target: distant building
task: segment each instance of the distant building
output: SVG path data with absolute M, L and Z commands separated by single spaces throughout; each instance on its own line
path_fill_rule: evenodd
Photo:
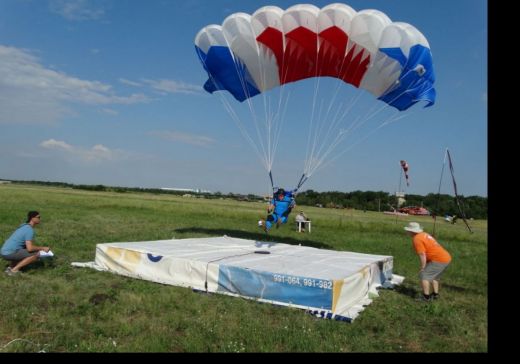
M 198 189 L 180 188 L 170 188 L 164 187 L 159 189 L 169 191 L 181 192 L 200 193 L 210 193 L 212 192 L 208 190 Z
M 396 192 L 397 204 L 397 208 L 400 208 L 406 201 L 404 192 Z

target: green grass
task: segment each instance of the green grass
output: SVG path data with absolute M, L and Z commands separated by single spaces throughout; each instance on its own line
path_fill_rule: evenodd
M 453 261 L 443 277 L 440 300 L 431 304 L 421 304 L 413 299 L 419 293 L 418 260 L 402 227 L 410 221 L 418 221 L 431 233 L 434 221 L 429 217 L 394 217 L 375 212 L 302 207 L 312 221 L 312 234 L 299 234 L 289 225 L 273 230 L 268 239 L 282 243 L 307 245 L 319 248 L 394 256 L 394 273 L 405 276 L 405 282 L 395 290 L 384 290 L 352 324 L 314 318 L 302 310 L 276 306 L 223 295 L 198 293 L 186 288 L 163 285 L 83 268 L 74 268 L 69 263 L 94 260 L 96 243 L 142 241 L 176 238 L 205 237 L 225 235 L 248 239 L 265 239 L 255 222 L 264 216 L 266 205 L 259 203 L 201 199 L 152 194 L 91 192 L 60 188 L 0 184 L 0 244 L 4 241 L 23 220 L 28 210 L 39 210 L 43 221 L 36 229 L 37 245 L 50 245 L 56 257 L 27 268 L 22 276 L 11 277 L 0 273 L 0 352 L 216 352 L 488 352 L 488 330 L 487 221 L 470 221 L 474 233 L 469 233 L 462 222 L 452 225 L 441 220 L 436 223 L 436 237 L 452 253 Z

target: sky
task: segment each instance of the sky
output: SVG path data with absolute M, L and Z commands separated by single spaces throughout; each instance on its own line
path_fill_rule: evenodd
M 208 78 L 195 52 L 194 39 L 199 30 L 210 24 L 221 24 L 227 16 L 237 12 L 252 13 L 263 6 L 276 5 L 284 10 L 302 2 L 283 0 L 0 0 L 0 179 L 31 180 L 146 188 L 192 188 L 224 193 L 267 194 L 270 189 L 270 178 L 252 146 L 242 134 L 222 103 L 222 93 L 209 94 L 201 88 Z M 311 176 L 302 188 L 318 191 L 383 191 L 394 194 L 398 190 L 413 194 L 444 193 L 453 195 L 453 187 L 445 159 L 446 147 L 451 153 L 458 192 L 465 196 L 488 196 L 487 65 L 488 12 L 485 0 L 350 0 L 345 3 L 357 11 L 368 9 L 379 9 L 392 20 L 413 24 L 427 39 L 432 52 L 437 98 L 434 106 L 414 105 L 405 117 L 380 128 L 375 124 L 339 147 L 324 167 Z M 287 188 L 295 187 L 302 173 L 310 110 L 307 101 L 295 91 L 287 110 L 272 170 L 275 184 Z M 399 164 L 404 158 L 409 165 L 410 186 L 406 186 Z M 320 9 L 332 1 L 311 1 Z M 229 98 L 239 113 L 243 104 Z M 359 91 L 347 85 L 350 98 Z

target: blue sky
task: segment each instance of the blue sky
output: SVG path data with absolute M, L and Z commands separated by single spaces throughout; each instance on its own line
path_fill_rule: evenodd
M 264 194 L 270 190 L 270 182 L 260 161 L 224 108 L 219 97 L 205 93 L 201 88 L 207 78 L 194 49 L 194 39 L 199 30 L 208 24 L 220 24 L 229 15 L 236 12 L 252 13 L 264 5 L 275 5 L 286 9 L 300 1 L 206 0 L 0 0 L 0 179 L 59 181 L 77 184 L 100 184 L 117 186 L 197 188 L 211 191 Z M 394 192 L 400 188 L 410 194 L 437 193 L 446 147 L 452 155 L 459 194 L 487 196 L 487 2 L 482 0 L 350 0 L 345 3 L 358 11 L 372 8 L 385 12 L 392 20 L 411 23 L 424 34 L 431 46 L 436 77 L 437 103 L 428 109 L 416 104 L 407 116 L 394 123 L 347 142 L 330 163 L 312 176 L 302 189 L 349 191 L 362 190 Z M 303 167 L 306 120 L 305 102 L 290 104 L 288 113 L 296 119 L 285 124 L 273 167 L 274 183 L 289 188 L 297 184 Z M 402 158 L 410 164 L 410 187 L 403 186 L 399 164 Z M 440 192 L 452 194 L 453 190 L 446 165 Z M 331 1 L 312 1 L 320 9 Z

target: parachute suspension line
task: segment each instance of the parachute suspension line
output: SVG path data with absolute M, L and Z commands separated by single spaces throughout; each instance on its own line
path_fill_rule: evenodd
M 400 86 L 400 81 L 398 80 L 396 80 L 392 85 L 388 87 L 388 89 L 379 97 L 381 97 L 385 96 L 393 91 Z M 414 72 L 414 70 L 410 69 L 411 70 L 407 70 L 404 74 L 402 74 L 398 77 L 403 78 L 404 78 L 409 74 L 412 72 Z M 413 88 L 411 84 L 408 88 L 409 89 Z M 419 82 L 419 80 L 415 80 L 416 84 Z M 401 93 L 398 97 L 403 94 Z M 413 85 L 414 87 L 415 85 L 415 84 Z
M 326 119 L 320 116 L 317 121 L 316 126 L 314 133 L 314 138 L 311 151 L 311 156 L 309 160 L 308 168 L 306 170 L 307 173 L 310 173 L 313 167 L 313 164 L 318 163 L 320 159 L 320 151 L 326 143 L 327 137 L 330 134 L 328 130 L 325 134 L 325 137 L 320 136 L 325 129 L 325 125 L 324 124 Z M 323 103 L 321 103 L 318 115 L 322 115 Z M 329 131 L 331 126 L 329 125 Z
M 307 139 L 307 143 L 305 159 L 304 164 L 304 174 L 307 170 L 309 165 L 312 161 L 317 138 L 317 134 L 316 130 L 319 130 L 319 125 L 314 125 L 318 123 L 316 113 L 316 109 L 317 97 L 319 89 L 320 83 L 320 77 L 314 77 L 314 83 L 311 113 Z M 312 144 L 310 143 L 312 138 Z M 317 60 L 314 62 L 317 63 Z M 314 72 L 317 73 L 317 71 Z M 314 136 L 314 138 L 311 137 Z
M 231 118 L 235 123 L 239 129 L 242 135 L 248 142 L 253 149 L 259 159 L 266 169 L 268 170 L 268 166 L 267 161 L 265 157 L 265 152 L 263 153 L 259 150 L 258 146 L 251 137 L 248 132 L 240 118 L 236 113 L 232 106 L 231 106 L 229 102 L 224 96 L 219 93 L 219 96 L 222 103 L 227 112 L 230 114 Z
M 344 103 L 343 101 L 332 118 L 333 122 L 329 123 L 327 128 L 325 128 L 326 123 L 333 108 L 333 106 L 339 92 L 339 82 L 326 110 L 325 115 L 323 115 L 323 102 L 320 106 L 320 110 L 318 113 L 318 117 L 313 117 L 308 136 L 307 150 L 304 169 L 304 172 L 309 178 L 316 165 L 321 163 L 322 158 L 320 156 L 323 149 L 331 134 L 341 120 L 337 117 Z M 312 147 L 310 142 L 311 136 L 315 136 L 312 139 Z M 321 138 L 323 131 L 326 135 L 322 138 Z M 315 98 L 317 98 L 317 93 L 318 89 L 316 89 Z
M 279 97 L 278 105 L 278 109 L 273 110 L 271 99 L 268 93 L 262 91 L 266 88 L 267 79 L 265 69 L 260 54 L 262 50 L 261 46 L 256 43 L 256 52 L 261 75 L 262 84 L 260 85 L 263 104 L 265 123 L 265 144 L 267 147 L 267 156 L 266 158 L 269 172 L 271 172 L 278 145 L 284 119 L 284 114 L 280 118 L 280 113 L 282 102 L 282 96 Z M 281 95 L 282 93 L 281 86 L 279 89 Z
M 325 163 L 315 168 L 312 173 L 316 173 L 315 172 L 324 168 L 329 165 L 345 153 L 353 148 L 353 147 L 362 142 L 368 138 L 378 130 L 384 126 L 384 125 L 388 125 L 390 122 L 398 120 L 407 116 L 409 115 L 401 115 L 386 122 L 386 123 L 379 126 L 371 131 L 366 135 L 362 138 L 350 145 L 346 148 L 337 154 L 332 158 Z
M 278 126 L 275 128 L 274 137 L 273 150 L 273 154 L 275 154 L 277 150 L 280 143 L 283 128 L 282 127 L 284 123 L 289 103 L 290 96 L 290 92 L 288 92 L 287 97 L 280 105 L 282 107 L 281 114 L 279 110 L 276 116 L 276 117 L 278 121 L 276 125 Z M 283 90 L 284 86 L 282 86 Z
M 306 172 L 307 176 L 309 177 L 317 171 L 333 162 L 335 160 L 353 147 L 366 139 L 381 128 L 387 125 L 410 115 L 410 113 L 406 114 L 400 114 L 396 111 L 393 115 L 387 118 L 379 125 L 362 138 L 345 149 L 325 164 L 323 164 L 325 160 L 334 149 L 345 139 L 347 134 L 353 132 L 388 107 L 390 105 L 386 103 L 376 111 L 373 110 L 377 107 L 377 104 L 373 106 L 367 113 L 371 113 L 370 115 L 363 117 L 365 118 L 358 117 L 352 122 L 346 130 L 342 130 L 328 146 L 325 152 L 321 156 L 313 161 L 315 164 L 307 169 Z M 349 105 L 339 119 L 333 121 L 333 123 L 340 122 L 345 119 L 350 110 L 358 101 L 361 95 L 359 92 Z M 403 92 L 390 101 L 390 103 L 405 93 Z M 318 154 L 318 156 L 321 152 L 321 148 Z M 334 130 L 332 126 L 330 130 Z
M 337 125 L 341 123 L 346 117 L 350 111 L 350 110 L 358 101 L 361 95 L 360 93 L 356 93 L 356 97 L 352 100 L 345 109 L 341 117 L 337 119 L 337 116 L 344 102 L 338 108 L 332 123 L 331 123 L 329 128 L 325 139 L 327 140 L 329 133 L 336 129 Z M 329 105 L 327 115 L 325 115 L 325 119 L 328 118 L 329 112 L 332 108 L 334 102 L 339 92 L 340 87 L 340 83 L 338 83 L 334 94 Z M 328 148 L 327 154 L 335 148 L 335 146 L 342 140 L 338 140 L 337 135 L 336 138 L 337 142 L 328 145 L 332 145 L 332 148 Z M 340 72 L 341 74 L 344 66 L 346 58 L 343 58 L 342 62 L 340 66 Z M 352 45 L 350 38 L 348 38 L 346 47 L 346 51 Z M 349 73 L 350 63 L 347 63 L 347 67 L 345 71 L 345 75 Z M 318 152 L 318 156 L 321 152 L 322 146 Z M 355 43 L 353 46 L 356 47 Z
M 317 35 L 316 40 L 316 49 L 318 50 L 315 55 L 314 66 L 314 87 L 313 92 L 312 107 L 308 132 L 306 152 L 304 164 L 304 175 L 309 169 L 313 159 L 314 159 L 314 151 L 316 147 L 317 142 L 319 133 L 321 130 L 319 117 L 316 116 L 316 105 L 318 97 L 318 92 L 320 87 L 320 83 L 321 79 L 318 75 L 319 47 L 319 38 Z M 311 144 L 311 139 L 312 139 L 312 147 Z M 314 138 L 310 137 L 314 135 Z
M 378 110 L 374 111 L 371 115 L 367 116 L 367 120 L 372 118 L 378 114 L 385 109 L 389 107 L 392 102 L 396 100 L 400 97 L 405 94 L 408 89 L 413 89 L 418 83 L 420 81 L 418 80 L 414 82 L 416 83 L 411 83 L 407 90 L 404 90 L 388 102 L 385 102 Z M 379 98 L 383 97 L 391 92 L 396 88 L 399 87 L 399 83 L 397 80 L 393 85 L 388 88 Z M 408 70 L 403 76 L 400 77 L 404 77 L 412 71 Z M 373 109 L 378 105 L 374 105 Z
M 367 113 L 373 112 L 358 122 L 359 118 L 354 121 L 351 126 L 346 130 L 341 132 L 340 134 L 347 133 L 355 130 L 367 122 L 385 109 L 388 108 L 390 103 L 385 103 L 383 106 L 374 112 L 371 111 L 377 107 L 376 103 Z M 370 135 L 384 126 L 396 121 L 409 115 L 400 115 L 396 117 L 395 115 L 391 116 L 386 119 L 378 126 L 373 130 L 365 137 L 361 140 L 364 140 Z M 401 96 L 405 91 L 402 92 L 389 102 L 391 102 L 395 100 Z M 353 145 L 360 143 L 358 142 Z M 346 150 L 345 151 L 340 154 L 343 154 Z M 345 114 L 343 117 L 347 115 Z
M 233 59 L 233 63 L 234 67 L 239 79 L 247 101 L 250 111 L 252 115 L 261 149 L 261 154 L 257 145 L 253 140 L 239 117 L 235 118 L 240 123 L 236 123 L 241 131 L 243 136 L 245 136 L 259 156 L 265 168 L 268 170 L 268 162 L 266 150 L 258 129 L 258 122 L 254 110 L 252 103 L 251 105 L 250 95 L 244 79 L 241 74 L 239 65 L 242 63 L 238 60 L 233 52 L 230 53 Z M 236 116 L 236 114 L 230 103 L 226 100 L 225 106 L 228 111 L 228 113 L 231 109 Z M 231 49 L 231 45 L 226 41 L 227 44 L 229 49 Z M 221 100 L 223 100 L 224 96 L 221 96 Z M 213 79 L 213 77 L 209 76 Z
M 362 124 L 371 119 L 377 115 L 390 106 L 391 102 L 395 101 L 396 100 L 404 94 L 405 94 L 406 90 L 405 90 L 399 94 L 395 97 L 389 102 L 384 102 L 382 106 L 377 110 L 373 111 L 372 114 L 368 115 L 362 122 Z M 390 118 L 386 120 L 378 127 L 378 129 L 383 126 L 388 124 L 389 122 L 388 121 Z M 370 112 L 377 107 L 377 103 L 372 107 Z M 416 85 L 411 83 L 410 88 L 412 88 Z M 382 94 L 382 96 L 388 94 L 388 91 Z
M 336 118 L 345 102 L 341 102 L 341 103 L 337 110 L 333 119 L 332 123 L 328 123 L 328 128 L 324 128 L 325 124 L 328 119 L 340 90 L 341 83 L 338 82 L 332 97 L 330 100 L 327 110 L 324 116 L 320 113 L 316 125 L 314 129 L 310 128 L 309 131 L 307 153 L 305 162 L 304 173 L 307 174 L 307 178 L 311 176 L 314 169 L 322 163 L 324 157 L 320 157 L 323 149 L 331 134 L 342 120 L 342 118 Z M 318 76 L 318 69 L 319 51 L 316 54 L 316 63 L 315 76 Z M 346 57 L 344 57 L 341 62 L 340 67 L 340 74 L 343 73 Z M 311 134 L 314 134 L 314 140 L 311 149 L 310 144 Z M 323 141 L 317 151 L 316 150 L 319 139 Z M 320 135 L 326 129 L 325 136 L 321 139 L 320 139 Z M 348 42 L 345 49 L 349 49 L 350 39 L 346 41 Z M 346 74 L 351 64 L 347 63 L 347 68 L 345 71 Z M 331 150 L 330 145 L 336 143 L 327 143 L 329 146 L 328 150 Z M 316 41 L 320 41 L 318 37 Z M 359 98 L 357 94 L 356 100 Z M 352 101 L 349 105 L 353 105 Z M 317 88 L 315 90 L 317 93 Z
M 322 167 L 324 162 L 328 157 L 347 136 L 351 132 L 360 127 L 365 120 L 360 122 L 361 116 L 358 116 L 346 129 L 341 131 L 335 135 L 334 139 L 329 143 L 322 143 L 320 148 L 316 154 L 320 158 L 315 158 L 313 167 L 308 169 L 308 177 L 309 177 Z M 348 105 L 344 109 L 343 113 L 338 118 L 338 115 L 345 103 L 339 106 L 327 133 L 327 137 L 333 132 L 342 121 L 345 120 L 352 108 L 359 100 L 361 96 L 361 93 L 356 93 L 355 97 L 351 99 Z M 330 160 L 330 162 L 336 159 L 339 155 Z M 328 147 L 323 151 L 325 144 Z M 340 155 L 347 151 L 348 149 L 343 151 Z
M 307 180 L 309 178 L 304 172 L 301 177 L 299 181 L 295 190 L 294 189 L 295 194 L 303 185 Z
M 260 67 L 261 79 L 262 84 L 260 86 L 263 103 L 264 115 L 266 127 L 267 145 L 267 158 L 268 172 L 271 173 L 273 161 L 274 156 L 272 155 L 270 145 L 270 131 L 272 127 L 273 123 L 273 115 L 271 109 L 271 104 L 269 99 L 264 91 L 266 87 L 266 72 L 260 57 L 261 47 L 258 43 L 255 43 L 256 47 L 256 53 L 258 57 L 258 63 Z M 272 183 L 272 175 L 271 177 L 271 185 Z
M 248 142 L 255 152 L 262 163 L 264 167 L 267 171 L 271 171 L 273 162 L 273 154 L 270 150 L 266 150 L 266 144 L 263 138 L 259 135 L 258 123 L 255 123 L 258 139 L 258 143 L 255 142 L 247 130 L 245 124 L 235 111 L 235 110 L 231 104 L 228 100 L 222 93 L 218 92 L 219 97 L 225 109 L 229 114 L 239 129 L 242 135 Z M 211 74 L 208 73 L 209 76 L 213 81 L 214 79 Z M 250 109 L 251 113 L 254 114 L 254 113 L 251 106 Z M 247 102 L 250 102 L 249 98 Z M 257 121 L 256 117 L 254 120 Z M 269 137 L 267 139 L 271 140 Z
M 315 158 L 315 151 L 317 147 L 318 142 L 321 129 L 319 116 L 320 112 L 316 112 L 317 92 L 319 88 L 319 84 L 318 82 L 313 98 L 311 117 L 311 121 L 309 127 L 307 145 L 306 152 L 306 156 L 304 168 L 304 173 L 308 172 L 312 165 L 313 161 Z M 319 109 L 321 110 L 323 104 L 321 104 Z
M 322 143 L 316 154 L 319 158 L 315 158 L 315 162 L 314 166 L 308 170 L 309 177 L 314 173 L 328 156 L 345 138 L 347 133 L 356 123 L 359 117 L 349 126 L 346 131 L 341 131 L 337 133 L 331 143 Z M 326 135 L 325 140 L 329 140 L 328 139 L 330 135 L 346 117 L 350 111 L 352 107 L 356 104 L 360 97 L 358 92 L 355 97 L 351 99 L 349 103 L 340 117 L 338 115 L 344 103 L 342 103 L 336 112 L 330 125 Z M 327 149 L 323 152 L 325 145 L 328 145 Z
M 305 170 L 309 177 L 316 171 L 318 170 L 326 158 L 345 138 L 347 133 L 354 131 L 387 107 L 389 106 L 386 104 L 374 113 L 373 111 L 378 105 L 374 105 L 371 110 L 367 112 L 367 116 L 363 119 L 359 117 L 352 122 L 346 130 L 341 130 L 332 142 L 328 144 L 326 151 L 322 153 L 325 143 L 323 143 L 315 155 L 322 157 L 316 158 L 314 154 L 314 148 L 317 142 L 316 137 L 319 135 L 315 135 L 315 142 L 312 151 Z M 341 108 L 339 108 L 332 123 L 330 124 L 325 137 L 327 139 L 332 131 L 344 120 L 350 111 L 350 110 L 358 101 L 361 95 L 360 93 L 357 93 L 355 98 L 344 111 L 340 118 L 336 118 Z M 339 84 L 331 101 L 324 120 L 328 117 L 330 111 L 339 89 Z M 386 120 L 376 130 L 385 125 L 396 120 Z M 341 69 L 343 69 L 345 58 L 342 62 Z M 349 48 L 350 42 L 350 38 L 347 44 L 347 49 Z M 390 88 L 391 89 L 395 88 L 399 85 L 397 84 Z M 351 64 L 347 64 L 347 71 Z M 395 100 L 403 94 L 402 93 L 396 97 Z M 392 91 L 388 89 L 387 93 Z M 313 166 L 310 164 L 314 162 Z M 323 130 L 321 127 L 319 130 Z M 341 154 L 347 151 L 345 150 Z M 372 111 L 373 113 L 369 115 Z
M 269 144 L 269 140 L 265 143 L 260 129 L 258 118 L 247 87 L 244 79 L 239 71 L 237 62 L 234 62 L 243 90 L 246 95 L 246 101 L 250 111 L 253 121 L 255 127 L 256 135 L 264 155 L 265 163 L 266 165 L 270 166 L 269 153 L 270 148 Z
M 272 173 L 273 172 L 269 171 L 269 175 L 271 184 L 271 187 L 274 193 L 274 184 L 273 180 Z
M 266 161 L 255 142 L 253 141 L 243 123 L 227 99 L 218 91 L 219 98 L 225 109 L 228 113 L 239 129 L 241 133 L 251 146 L 266 169 L 268 168 Z M 216 81 L 212 74 L 208 71 L 208 76 L 212 81 L 216 83 Z M 205 62 L 202 62 L 207 70 L 209 68 Z M 264 157 L 265 155 L 265 150 L 264 153 Z
M 273 116 L 273 131 L 269 133 L 272 137 L 272 148 L 273 160 L 279 145 L 285 120 L 291 94 L 290 91 L 286 92 L 285 85 L 280 85 L 277 91 L 279 92 L 278 101 L 278 106 L 276 112 Z
M 444 157 L 443 164 L 441 171 L 441 176 L 439 182 L 437 197 L 435 209 L 434 223 L 432 231 L 432 236 L 436 237 L 435 236 L 435 231 L 436 221 L 438 213 L 439 203 L 440 197 L 440 193 L 442 182 L 443 175 L 446 162 L 447 158 L 448 149 L 447 147 L 445 153 Z
M 254 104 L 252 103 L 251 96 L 248 89 L 246 81 L 243 76 L 241 71 L 242 67 L 242 62 L 236 58 L 233 52 L 230 53 L 233 58 L 233 63 L 241 85 L 243 91 L 246 96 L 246 101 L 249 108 L 252 119 L 254 124 L 258 142 L 261 148 L 263 155 L 263 163 L 267 170 L 270 171 L 272 166 L 272 162 L 270 156 L 270 145 L 269 130 L 266 125 L 267 130 L 266 131 L 268 136 L 266 141 L 263 140 L 261 129 L 260 131 L 259 121 L 255 111 Z M 231 50 L 230 44 L 228 42 L 228 46 Z
M 321 143 L 320 147 L 316 153 L 312 153 L 313 158 L 310 161 L 307 169 L 306 170 L 307 177 L 309 177 L 322 167 L 322 165 L 326 159 L 346 137 L 351 132 L 359 127 L 369 119 L 366 118 L 362 120 L 360 115 L 348 126 L 348 128 L 337 133 L 334 138 L 330 143 Z M 351 99 L 347 105 L 343 102 L 338 108 L 335 114 L 326 134 L 326 138 L 329 138 L 330 134 L 338 127 L 340 123 L 344 121 L 354 105 L 356 105 L 361 97 L 361 93 L 356 93 L 355 97 Z M 344 109 L 340 117 L 338 116 L 342 109 L 343 107 Z M 325 144 L 327 147 L 324 152 Z M 341 153 L 342 155 L 346 150 Z
M 270 92 L 270 96 L 268 93 L 262 92 L 264 99 L 264 110 L 266 110 L 266 133 L 268 156 L 267 160 L 269 175 L 270 173 L 271 186 L 274 191 L 274 184 L 271 172 L 277 150 L 280 143 L 283 127 L 285 121 L 289 103 L 291 96 L 291 92 L 286 90 L 285 83 L 283 79 L 282 79 L 279 86 L 276 91 Z M 288 75 L 288 67 L 285 67 L 285 51 L 282 54 L 282 75 Z M 277 107 L 273 107 L 273 97 L 278 93 Z M 283 49 L 285 49 L 285 39 L 283 39 Z
M 288 65 L 285 65 L 285 51 L 282 54 L 282 73 L 284 76 L 282 80 L 280 80 L 280 85 L 277 90 L 279 95 L 278 98 L 278 106 L 275 112 L 269 122 L 268 137 L 270 141 L 269 148 L 271 154 L 270 165 L 272 167 L 274 161 L 274 157 L 278 148 L 282 134 L 283 126 L 285 120 L 291 94 L 290 91 L 286 92 L 285 83 L 285 76 L 288 75 Z M 285 49 L 285 38 L 283 38 L 283 49 Z
M 264 99 L 264 104 L 265 120 L 263 128 L 260 127 L 260 123 L 256 114 L 247 85 L 246 81 L 243 76 L 241 70 L 242 62 L 236 58 L 233 52 L 231 52 L 234 67 L 243 91 L 246 96 L 246 101 L 249 108 L 255 129 L 258 142 L 258 144 L 254 142 L 253 138 L 249 134 L 245 125 L 238 117 L 237 119 L 242 125 L 237 124 L 242 133 L 253 147 L 259 156 L 266 170 L 271 171 L 273 163 L 276 146 L 272 146 L 278 142 L 273 140 L 272 135 L 273 124 L 275 124 L 276 116 L 267 113 L 265 98 Z M 228 101 L 226 107 L 228 111 L 233 109 L 230 103 Z M 261 129 L 265 132 L 266 137 L 262 137 L 263 133 Z M 263 72 L 264 78 L 264 84 L 265 82 L 265 72 Z M 231 48 L 229 42 L 227 47 Z M 257 54 L 259 54 L 259 50 L 257 48 Z
M 312 175 L 314 168 L 322 163 L 324 157 L 320 157 L 323 148 L 331 133 L 337 125 L 336 121 L 337 121 L 336 117 L 339 111 L 339 107 L 334 117 L 332 123 L 329 123 L 324 136 L 323 139 L 320 139 L 321 133 L 325 130 L 324 125 L 325 121 L 328 119 L 333 106 L 339 92 L 340 86 L 339 81 L 327 108 L 326 114 L 322 116 L 322 104 L 320 107 L 320 111 L 315 130 L 311 129 L 310 128 L 308 142 L 308 150 L 304 172 L 307 176 L 303 182 Z M 319 51 L 316 54 L 316 67 L 315 76 L 318 76 L 318 59 Z M 340 70 L 343 69 L 345 62 L 345 58 L 343 58 L 340 66 Z M 311 134 L 314 135 L 312 146 L 309 150 Z M 314 97 L 316 98 L 318 89 L 316 87 Z M 323 140 L 323 143 L 318 147 L 319 140 Z M 315 102 L 313 102 L 313 113 L 314 109 Z M 329 150 L 331 144 L 335 144 L 333 143 L 329 144 Z

